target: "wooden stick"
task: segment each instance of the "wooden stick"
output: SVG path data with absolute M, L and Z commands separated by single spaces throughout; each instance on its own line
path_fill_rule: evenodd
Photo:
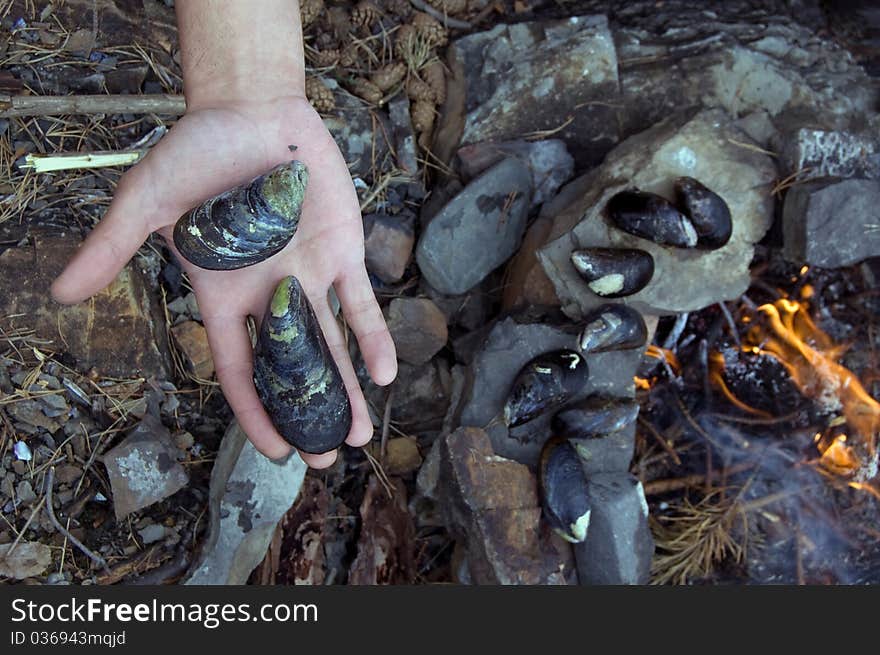
M 44 116 L 75 114 L 144 114 L 181 115 L 186 111 L 185 97 L 165 94 L 143 95 L 88 95 L 44 96 L 24 95 L 12 96 L 0 93 L 0 118 Z

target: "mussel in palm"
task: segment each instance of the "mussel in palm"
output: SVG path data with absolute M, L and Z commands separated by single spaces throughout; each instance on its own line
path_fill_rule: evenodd
M 568 350 L 559 350 L 542 354 L 529 361 L 518 373 L 511 388 L 503 412 L 505 424 L 512 428 L 532 420 L 547 411 L 558 408 L 570 400 L 583 389 L 588 379 L 588 367 L 583 357 L 576 352 Z
M 609 303 L 597 307 L 588 313 L 585 318 L 585 326 L 579 338 L 579 347 L 584 354 L 639 348 L 645 345 L 648 337 L 648 330 L 641 313 L 629 306 L 617 303 Z
M 568 439 L 583 439 L 598 438 L 622 430 L 636 420 L 639 412 L 639 406 L 637 402 L 627 399 L 599 397 L 589 397 L 584 400 L 564 408 L 554 415 L 552 422 L 553 435 Z
M 611 198 L 607 206 L 608 216 L 617 227 L 630 234 L 653 241 L 658 244 L 680 247 L 694 247 L 698 241 L 698 236 L 694 227 L 685 215 L 664 198 L 658 195 L 633 189 L 619 192 Z
M 332 450 L 343 443 L 351 428 L 352 414 L 348 395 L 339 371 L 326 343 L 314 312 L 298 280 L 290 276 L 283 279 L 277 287 L 262 322 L 255 350 L 254 381 L 259 396 L 275 427 L 284 439 L 301 451 L 318 454 Z
M 189 211 L 178 220 L 173 231 L 174 244 L 183 257 L 199 267 L 212 270 L 232 270 L 256 264 L 276 254 L 288 244 L 297 230 L 308 179 L 307 167 L 297 160 L 278 166 L 248 183 L 223 192 Z
M 654 272 L 654 261 L 652 256 L 645 251 L 633 249 L 589 248 L 574 251 L 570 256 L 576 270 L 586 281 L 590 289 L 599 296 L 611 298 L 624 297 L 638 292 L 650 282 Z
M 567 541 L 574 543 L 580 543 L 586 539 L 590 521 L 591 509 L 587 489 L 587 482 L 580 458 L 572 445 L 566 440 L 554 437 L 547 442 L 542 450 L 539 467 L 539 488 L 544 516 L 551 528 Z
M 728 204 L 718 195 L 693 178 L 689 177 L 681 177 L 676 180 L 675 187 L 677 204 L 688 217 L 696 230 L 698 247 L 708 249 L 716 249 L 725 245 L 732 236 L 732 219 Z

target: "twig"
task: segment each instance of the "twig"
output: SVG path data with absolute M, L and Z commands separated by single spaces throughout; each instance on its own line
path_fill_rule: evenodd
M 669 334 L 663 344 L 663 348 L 675 352 L 677 344 L 686 326 L 689 316 L 689 312 L 683 312 L 677 316 L 676 320 Z
M 668 454 L 670 455 L 677 466 L 681 466 L 682 462 L 675 450 L 651 423 L 639 416 L 638 420 L 639 424 L 646 428 L 648 431 Z
M 42 173 L 66 170 L 98 168 L 117 166 L 127 166 L 136 163 L 146 154 L 147 150 L 135 150 L 131 151 L 100 151 L 85 153 L 33 154 L 27 154 L 25 162 L 20 168 L 33 170 L 37 173 Z
M 182 115 L 186 110 L 186 104 L 183 96 L 163 94 L 143 95 L 80 95 L 58 96 L 30 96 L 26 95 L 14 96 L 0 93 L 0 118 L 46 116 L 74 114 L 78 115 L 99 114 L 141 114 Z
M 77 538 L 61 525 L 54 513 L 52 502 L 52 489 L 54 481 L 54 466 L 49 469 L 45 479 L 45 496 L 47 513 L 51 523 L 62 534 L 76 547 L 87 556 L 104 569 L 109 571 L 106 561 L 83 544 Z
M 389 433 L 391 414 L 394 392 L 394 386 L 392 385 L 389 390 L 388 393 L 383 414 L 383 421 L 380 446 L 380 460 L 384 465 L 387 449 L 387 442 Z
M 44 496 L 33 510 L 30 516 L 5 555 L 8 558 L 12 554 L 15 549 L 35 517 L 39 515 L 42 506 L 46 500 L 45 494 Z
M 643 485 L 645 496 L 660 495 L 690 487 L 698 486 L 706 482 L 706 473 L 699 473 L 676 478 L 667 478 L 648 482 Z M 753 462 L 748 462 L 729 467 L 723 472 L 727 476 L 734 475 L 745 471 L 755 466 Z
M 737 327 L 730 312 L 727 307 L 725 302 L 719 302 L 718 305 L 730 329 L 733 338 L 737 346 L 741 348 L 742 344 L 737 329 Z

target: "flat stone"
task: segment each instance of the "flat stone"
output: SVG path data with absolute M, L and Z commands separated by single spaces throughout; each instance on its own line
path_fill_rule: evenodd
M 188 483 L 189 479 L 186 471 L 176 458 L 178 454 L 168 431 L 157 418 L 147 414 L 122 442 L 104 455 L 102 459 L 107 469 L 113 494 L 114 510 L 118 521 L 131 513 L 151 505 L 172 495 Z
M 23 579 L 40 575 L 47 569 L 52 562 L 52 552 L 49 546 L 38 542 L 20 541 L 11 555 L 6 555 L 11 548 L 11 544 L 0 545 L 0 578 Z
M 84 371 L 94 367 L 100 374 L 113 377 L 154 376 L 161 378 L 167 377 L 164 323 L 150 297 L 145 277 L 134 261 L 128 264 L 109 287 L 82 303 L 67 308 L 55 303 L 49 293 L 50 285 L 77 249 L 78 241 L 73 235 L 52 236 L 36 232 L 33 246 L 11 248 L 0 254 L 0 267 L 5 272 L 0 278 L 0 316 L 23 314 L 20 325 L 35 329 L 38 336 L 52 341 L 54 351 L 69 353 L 76 361 L 78 369 Z
M 142 540 L 144 545 L 147 545 L 164 539 L 166 535 L 166 527 L 160 524 L 153 523 L 137 531 Z
M 340 150 L 348 166 L 352 177 L 359 177 L 366 180 L 372 178 L 373 168 L 384 161 L 389 151 L 389 145 L 386 135 L 390 134 L 390 125 L 383 112 L 370 112 L 362 101 L 343 91 L 338 91 L 335 95 L 336 107 L 336 116 L 325 118 L 324 123 Z
M 572 439 L 572 443 L 576 446 L 585 474 L 589 476 L 598 473 L 625 473 L 629 471 L 635 448 L 635 425 L 634 423 L 619 431 L 596 438 Z
M 525 228 L 531 192 L 531 172 L 518 158 L 507 158 L 495 165 L 469 184 L 442 209 L 423 230 L 416 252 L 416 258 L 423 276 L 439 292 L 449 295 L 464 294 L 506 261 L 518 248 Z
M 566 142 L 579 165 L 595 164 L 617 140 L 618 127 L 610 101 L 618 95 L 618 64 L 614 41 L 605 16 L 580 16 L 564 20 L 498 25 L 490 30 L 468 35 L 453 42 L 449 54 L 452 72 L 463 71 L 464 79 L 450 79 L 451 95 L 456 85 L 463 85 L 465 93 L 465 117 L 461 137 L 461 144 L 517 139 L 542 130 L 554 131 L 553 136 Z M 439 130 L 455 117 L 444 115 Z
M 202 548 L 202 554 L 187 575 L 185 585 L 244 585 L 252 571 L 264 558 L 278 523 L 296 499 L 300 491 L 307 467 L 296 452 L 279 461 L 270 460 L 257 451 L 237 424 L 233 423 L 226 432 L 212 470 L 209 496 L 210 522 L 209 534 Z
M 745 292 L 751 281 L 749 269 L 755 245 L 771 226 L 773 215 L 773 198 L 769 192 L 778 173 L 771 157 L 748 147 L 749 137 L 733 126 L 729 116 L 720 110 L 707 110 L 694 115 L 690 112 L 679 114 L 642 133 L 628 139 L 610 153 L 603 164 L 580 182 L 585 191 L 576 201 L 557 216 L 551 229 L 551 241 L 538 252 L 538 257 L 551 281 L 565 313 L 576 319 L 606 300 L 592 292 L 569 261 L 572 250 L 589 247 L 634 248 L 648 252 L 654 259 L 655 271 L 651 281 L 640 291 L 626 298 L 626 302 L 643 313 L 660 315 L 697 310 L 718 302 L 737 298 Z M 634 187 L 672 199 L 674 180 L 680 176 L 694 177 L 723 198 L 730 210 L 733 222 L 733 234 L 726 246 L 713 250 L 670 248 L 626 233 L 613 226 L 604 214 L 609 199 L 623 189 Z
M 457 152 L 461 174 L 467 179 L 472 179 L 502 159 L 509 156 L 517 157 L 527 164 L 532 174 L 532 183 L 533 193 L 530 207 L 535 208 L 556 194 L 558 190 L 572 175 L 574 168 L 574 160 L 567 150 L 564 141 L 555 138 L 537 141 L 520 140 L 497 142 L 483 142 L 464 146 Z
M 535 467 L 543 444 L 551 435 L 550 423 L 552 411 L 510 431 L 499 419 L 515 376 L 526 363 L 539 354 L 565 348 L 577 350 L 577 336 L 574 332 L 544 324 L 517 323 L 512 317 L 496 323 L 468 370 L 461 402 L 457 410 L 457 425 L 484 428 L 489 435 L 495 454 Z M 641 350 L 631 350 L 586 355 L 586 360 L 589 370 L 589 380 L 583 391 L 574 401 L 593 394 L 629 398 L 634 396 L 633 378 L 641 357 Z
M 195 376 L 202 380 L 210 380 L 214 373 L 214 363 L 208 340 L 206 329 L 199 323 L 195 321 L 186 321 L 170 328 L 176 341 L 189 361 Z
M 403 276 L 412 256 L 415 239 L 412 221 L 400 216 L 389 216 L 377 214 L 364 217 L 365 229 L 365 258 L 367 269 L 385 283 L 398 282 Z
M 782 150 L 783 172 L 786 176 L 800 172 L 800 179 L 825 178 L 823 177 L 880 179 L 880 146 L 877 135 L 867 136 L 845 131 L 809 128 L 801 128 L 781 133 L 780 144 Z
M 870 257 L 880 256 L 880 180 L 849 179 L 845 180 L 824 180 L 795 185 L 787 193 L 783 208 L 784 250 L 786 258 L 796 263 L 805 263 L 825 268 L 834 268 L 851 265 Z
M 7 404 L 4 408 L 12 418 L 25 424 L 45 429 L 49 432 L 53 433 L 58 431 L 62 424 L 54 418 L 48 417 L 44 411 L 44 406 L 36 400 L 32 399 L 23 399 Z
M 389 116 L 391 124 L 391 134 L 398 168 L 413 179 L 417 178 L 419 170 L 417 154 L 418 154 L 417 139 L 411 120 L 409 98 L 404 94 L 400 94 L 388 104 Z
M 580 585 L 633 585 L 646 584 L 649 580 L 654 544 L 648 524 L 648 509 L 641 483 L 629 474 L 595 474 L 588 480 L 588 492 L 591 504 L 591 519 L 586 541 L 574 546 Z
M 68 485 L 78 481 L 81 477 L 83 472 L 81 467 L 73 464 L 64 463 L 56 467 L 55 474 L 55 478 L 59 483 Z
M 392 420 L 409 434 L 435 432 L 439 429 L 448 410 L 452 388 L 452 380 L 449 365 L 439 357 L 423 365 L 417 366 L 401 362 L 398 368 L 398 376 L 393 385 L 401 391 L 394 395 L 391 413 Z M 378 389 L 378 394 L 369 396 L 383 408 L 386 391 Z
M 21 504 L 28 505 L 38 498 L 33 488 L 31 484 L 28 480 L 22 480 L 16 487 L 16 498 Z
M 397 358 L 414 365 L 423 364 L 432 358 L 447 342 L 448 334 L 445 316 L 431 300 L 424 298 L 407 298 L 394 298 L 389 305 L 387 324 L 397 350 Z

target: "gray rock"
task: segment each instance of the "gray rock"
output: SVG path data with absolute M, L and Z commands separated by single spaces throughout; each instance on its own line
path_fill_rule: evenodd
M 384 113 L 368 111 L 362 101 L 347 93 L 340 91 L 335 94 L 337 109 L 337 117 L 324 118 L 324 124 L 333 137 L 349 167 L 352 176 L 367 179 L 372 177 L 373 166 L 382 163 L 389 151 L 389 145 L 386 137 L 390 132 L 390 126 Z M 379 121 L 380 125 L 376 127 L 374 120 Z
M 571 264 L 570 255 L 574 249 L 588 247 L 635 248 L 651 253 L 655 263 L 655 273 L 647 287 L 625 299 L 627 303 L 646 314 L 666 314 L 697 310 L 720 301 L 739 297 L 750 284 L 749 265 L 753 257 L 754 244 L 764 236 L 772 221 L 773 200 L 769 191 L 777 175 L 775 164 L 769 156 L 748 146 L 749 138 L 733 126 L 729 117 L 721 110 L 707 110 L 694 115 L 683 113 L 627 140 L 610 153 L 601 167 L 579 182 L 583 194 L 555 218 L 550 236 L 559 235 L 538 251 L 538 257 L 553 285 L 564 312 L 575 319 L 606 300 L 592 292 Z M 603 214 L 608 200 L 619 191 L 633 186 L 671 198 L 673 181 L 680 176 L 693 176 L 723 198 L 729 207 L 733 221 L 733 236 L 724 247 L 714 250 L 668 248 L 623 232 L 612 226 Z
M 822 180 L 796 185 L 787 191 L 783 212 L 784 241 L 786 258 L 796 263 L 806 263 L 825 268 L 849 266 L 869 257 L 880 256 L 880 181 L 859 179 L 842 180 Z
M 145 545 L 150 544 L 164 539 L 166 532 L 166 528 L 160 524 L 152 523 L 137 531 Z
M 462 174 L 466 179 L 472 179 L 491 166 L 507 156 L 513 156 L 522 159 L 528 166 L 532 174 L 532 187 L 534 191 L 532 196 L 531 207 L 535 208 L 556 194 L 559 189 L 572 175 L 574 168 L 574 160 L 568 151 L 563 141 L 557 138 L 537 141 L 520 140 L 500 142 L 483 142 L 465 146 L 457 152 Z
M 398 168 L 413 179 L 417 179 L 419 170 L 417 155 L 417 138 L 413 128 L 410 113 L 410 105 L 409 98 L 404 94 L 400 94 L 388 104 L 391 132 Z
M 118 445 L 106 453 L 102 458 L 107 469 L 113 494 L 114 509 L 118 521 L 129 514 L 171 496 L 188 483 L 188 474 L 177 459 L 178 453 L 167 430 L 157 418 L 148 413 L 133 431 Z
M 420 366 L 415 366 L 403 362 L 399 364 L 398 376 L 393 385 L 401 391 L 396 393 L 392 407 L 391 419 L 402 426 L 410 434 L 435 431 L 439 429 L 449 406 L 452 389 L 452 380 L 449 365 L 438 358 Z M 379 406 L 385 406 L 383 401 Z
M 43 405 L 36 400 L 30 399 L 22 399 L 5 406 L 5 410 L 16 420 L 25 424 L 41 428 L 54 433 L 61 427 L 60 422 L 47 416 L 43 410 Z
M 257 451 L 237 424 L 232 423 L 222 441 L 212 472 L 210 488 L 210 531 L 202 550 L 202 556 L 187 575 L 186 585 L 244 585 L 250 574 L 264 557 L 279 521 L 289 509 L 299 494 L 307 467 L 296 452 L 279 461 L 270 460 Z
M 588 492 L 591 503 L 591 518 L 587 538 L 583 543 L 575 545 L 574 550 L 580 585 L 604 584 L 608 585 L 645 584 L 649 581 L 654 545 L 648 522 L 648 509 L 641 483 L 628 474 L 595 474 L 588 481 Z
M 437 306 L 428 298 L 394 298 L 389 305 L 387 325 L 395 344 L 398 358 L 411 364 L 420 365 L 428 361 L 446 344 L 448 337 L 446 318 Z
M 531 192 L 531 174 L 527 166 L 515 158 L 508 158 L 498 163 L 468 185 L 435 216 L 423 231 L 417 249 L 416 258 L 423 276 L 440 293 L 456 295 L 465 293 L 506 261 L 518 248 L 525 228 Z
M 19 482 L 16 488 L 16 496 L 18 501 L 22 504 L 27 505 L 33 502 L 37 497 L 30 482 L 24 479 L 23 481 Z
M 461 144 L 516 139 L 541 130 L 558 130 L 553 135 L 565 141 L 580 165 L 594 163 L 617 141 L 617 124 L 611 102 L 618 94 L 618 65 L 614 42 L 605 16 L 580 16 L 565 20 L 499 25 L 488 31 L 468 35 L 455 41 L 450 48 L 451 69 L 464 71 L 465 115 Z M 455 118 L 444 116 L 442 125 Z
M 596 438 L 573 439 L 571 440 L 581 458 L 583 468 L 586 475 L 590 476 L 597 473 L 623 473 L 628 472 L 635 448 L 635 424 L 631 424 L 622 430 Z
M 559 328 L 542 324 L 519 324 L 511 317 L 495 324 L 468 371 L 468 376 L 458 412 L 458 425 L 484 428 L 489 435 L 496 454 L 535 467 L 543 444 L 551 436 L 550 423 L 552 412 L 509 431 L 499 419 L 515 376 L 530 359 L 542 353 L 563 348 L 576 349 L 577 335 Z M 593 354 L 586 357 L 590 378 L 582 394 L 573 400 L 577 400 L 592 394 L 620 397 L 634 397 L 633 377 L 641 357 L 640 349 Z
M 403 276 L 412 256 L 415 239 L 412 222 L 402 215 L 392 216 L 377 214 L 364 217 L 365 229 L 365 260 L 368 270 L 384 282 L 391 283 L 399 281 Z
M 807 179 L 827 177 L 847 178 L 854 177 L 873 179 L 880 179 L 880 154 L 876 135 L 866 136 L 844 131 L 808 128 L 802 128 L 783 133 L 776 148 L 782 152 L 783 174 L 788 175 L 801 172 L 800 179 Z

